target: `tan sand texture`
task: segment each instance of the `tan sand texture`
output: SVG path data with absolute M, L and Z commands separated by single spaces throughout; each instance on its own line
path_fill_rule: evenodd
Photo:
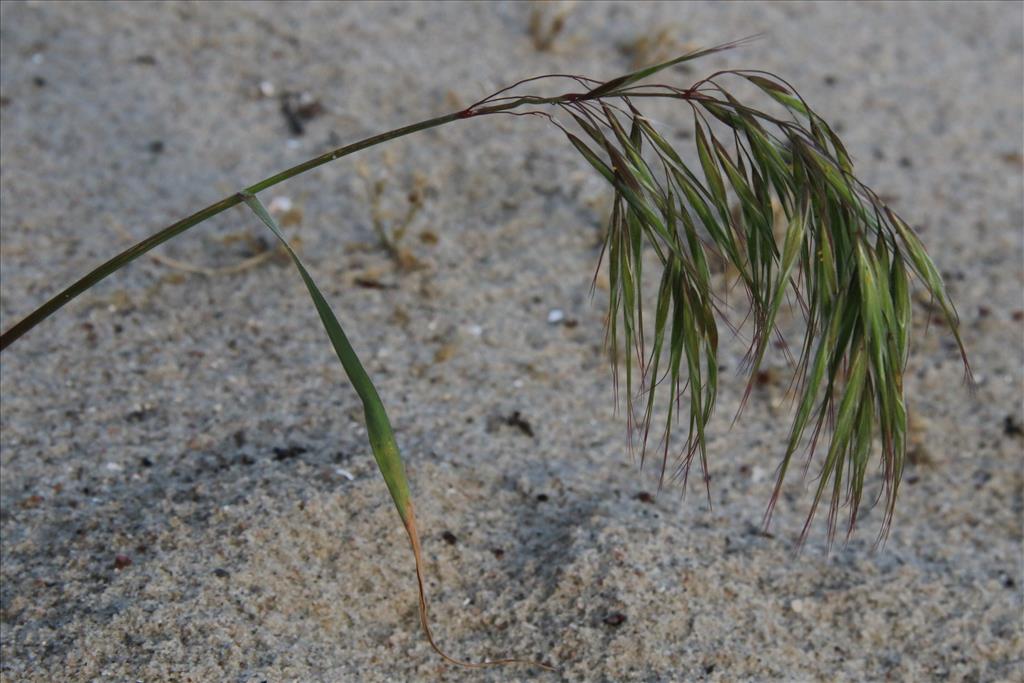
M 661 78 L 683 86 L 719 68 L 761 67 L 785 77 L 839 130 L 863 178 L 919 230 L 957 303 L 978 386 L 968 393 L 951 335 L 919 300 L 906 387 L 912 419 L 910 458 L 888 543 L 871 552 L 883 511 L 867 509 L 852 540 L 826 555 L 823 517 L 798 556 L 794 554 L 818 466 L 786 482 L 769 536 L 758 532 L 791 420 L 785 357 L 774 353 L 742 419 L 729 428 L 743 391 L 743 339 L 722 339 L 719 407 L 710 429 L 712 508 L 699 487 L 657 489 L 656 468 L 639 472 L 627 454 L 603 347 L 604 290 L 588 295 L 611 193 L 553 126 L 529 117 L 461 121 L 323 167 L 263 194 L 336 310 L 385 401 L 404 451 L 423 539 L 435 634 L 449 652 L 473 660 L 510 654 L 551 661 L 558 675 L 522 667 L 479 672 L 452 668 L 433 655 L 419 629 L 409 547 L 369 452 L 358 399 L 346 384 L 299 278 L 251 213 L 234 209 L 111 277 L 4 352 L 0 369 L 0 681 L 933 681 L 1020 681 L 1024 658 L 1022 548 L 1024 412 L 1024 115 L 1022 5 L 974 3 L 241 4 L 2 3 L 0 10 L 0 326 L 4 329 L 115 251 L 252 182 L 344 143 L 459 108 L 521 78 L 558 71 L 610 79 L 643 62 L 765 31 L 761 40 Z M 693 118 L 651 106 L 660 125 L 685 139 Z

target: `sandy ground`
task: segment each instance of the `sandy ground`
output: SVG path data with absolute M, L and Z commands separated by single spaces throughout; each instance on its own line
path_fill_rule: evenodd
M 786 487 L 770 537 L 757 533 L 787 429 L 784 359 L 770 359 L 781 380 L 758 389 L 742 423 L 729 429 L 743 385 L 735 375 L 743 343 L 726 344 L 719 414 L 712 427 L 712 509 L 696 488 L 684 500 L 672 489 L 651 500 L 657 480 L 629 461 L 601 347 L 603 298 L 587 295 L 609 193 L 555 129 L 534 118 L 462 122 L 329 166 L 266 193 L 293 201 L 288 228 L 343 319 L 391 411 L 408 463 L 423 532 L 436 633 L 452 652 L 471 659 L 515 653 L 556 663 L 560 675 L 520 667 L 482 672 L 450 668 L 431 653 L 417 626 L 411 555 L 367 448 L 356 397 L 345 384 L 297 276 L 279 257 L 237 273 L 190 273 L 168 264 L 166 258 L 209 269 L 228 267 L 261 250 L 265 235 L 252 217 L 237 209 L 111 278 L 4 353 L 2 360 L 2 562 L 0 594 L 3 681 L 335 681 L 1024 680 L 1022 609 L 1022 224 L 1022 6 L 1018 4 L 608 4 L 575 6 L 548 47 L 534 43 L 528 4 L 73 4 L 4 2 L 2 6 L 2 299 L 4 329 L 72 279 L 133 240 L 258 179 L 346 141 L 460 107 L 523 76 L 566 71 L 608 78 L 629 70 L 638 38 L 666 28 L 667 52 L 767 32 L 762 41 L 673 75 L 682 86 L 719 67 L 764 67 L 788 78 L 842 133 L 863 177 L 922 231 L 960 308 L 979 388 L 970 395 L 948 333 L 920 318 L 907 384 L 914 421 L 914 463 L 907 472 L 894 531 L 882 551 L 871 552 L 881 514 L 870 511 L 852 542 L 826 555 L 821 522 L 800 556 L 793 552 L 811 494 L 797 476 Z M 400 223 L 413 188 L 423 197 L 402 244 L 425 267 L 404 273 L 376 244 L 361 161 L 388 226 Z M 310 94 L 302 135 L 288 128 L 278 93 Z M 666 129 L 685 137 L 692 122 L 659 109 Z M 576 324 L 547 322 L 554 308 Z

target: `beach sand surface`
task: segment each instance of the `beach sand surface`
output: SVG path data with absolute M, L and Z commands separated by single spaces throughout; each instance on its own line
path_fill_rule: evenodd
M 827 552 L 823 514 L 796 553 L 822 456 L 787 479 L 768 535 L 760 530 L 791 420 L 786 358 L 774 352 L 741 420 L 729 428 L 742 396 L 744 339 L 723 334 L 719 404 L 709 432 L 710 507 L 697 471 L 687 493 L 630 459 L 602 339 L 606 289 L 589 292 L 612 193 L 557 130 L 538 116 L 463 120 L 322 167 L 263 193 L 337 311 L 384 399 L 404 452 L 422 531 L 434 634 L 449 653 L 473 660 L 512 654 L 551 662 L 558 674 L 524 667 L 464 671 L 433 654 L 418 626 L 412 554 L 368 449 L 358 398 L 347 384 L 295 270 L 279 253 L 239 269 L 274 243 L 250 212 L 237 208 L 153 252 L 91 290 L 3 353 L 0 430 L 0 681 L 26 681 L 1022 681 L 1022 546 L 1024 397 L 1022 4 L 1016 3 L 614 3 L 536 6 L 526 3 L 3 3 L 0 7 L 0 318 L 4 329 L 105 258 L 185 215 L 284 168 L 345 143 L 461 107 L 522 78 L 551 72 L 616 77 L 643 61 L 764 32 L 760 40 L 659 77 L 683 87 L 721 68 L 760 68 L 784 76 L 843 135 L 861 177 L 921 232 L 959 309 L 977 385 L 969 392 L 952 337 L 919 296 L 906 390 L 912 419 L 911 452 L 890 537 L 875 550 L 882 506 L 866 507 L 854 536 Z M 685 146 L 694 133 L 690 109 L 664 102 L 649 106 L 650 117 Z M 376 239 L 374 220 L 391 232 L 404 225 L 403 259 L 392 258 Z M 866 498 L 873 501 L 882 479 L 872 465 Z M 541 95 L 571 90 L 571 82 L 544 82 Z M 783 328 L 799 331 L 797 314 L 786 313 Z

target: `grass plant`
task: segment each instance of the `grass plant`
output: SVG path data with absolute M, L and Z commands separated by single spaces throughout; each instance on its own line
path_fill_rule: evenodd
M 854 175 L 851 158 L 836 133 L 784 79 L 759 70 L 721 70 L 685 88 L 644 82 L 649 76 L 740 43 L 733 43 L 690 53 L 604 82 L 576 75 L 551 75 L 523 80 L 460 110 L 380 134 L 328 152 L 243 189 L 159 231 L 100 265 L 2 333 L 2 351 L 83 292 L 150 250 L 233 207 L 245 204 L 281 242 L 302 278 L 345 373 L 362 402 L 371 449 L 409 539 L 415 560 L 421 625 L 432 647 L 449 662 L 478 666 L 449 657 L 435 642 L 429 624 L 419 532 L 403 462 L 383 403 L 330 305 L 257 194 L 324 164 L 407 135 L 463 120 L 502 114 L 543 118 L 558 127 L 587 163 L 609 183 L 614 198 L 601 256 L 608 264 L 609 289 L 606 337 L 617 395 L 621 361 L 628 428 L 643 464 L 652 452 L 661 472 L 685 483 L 696 460 L 708 488 L 707 427 L 715 406 L 719 379 L 717 355 L 724 302 L 712 282 L 710 262 L 727 263 L 748 303 L 752 340 L 746 357 L 747 399 L 769 347 L 782 341 L 776 319 L 787 301 L 804 315 L 804 335 L 792 354 L 795 413 L 764 522 L 766 526 L 795 454 L 805 448 L 810 462 L 818 444 L 827 441 L 802 538 L 823 501 L 827 501 L 828 537 L 831 544 L 845 506 L 847 535 L 856 525 L 870 463 L 877 452 L 883 481 L 881 540 L 890 528 L 906 457 L 907 415 L 902 382 L 910 348 L 913 280 L 928 293 L 952 331 L 970 374 L 955 312 L 937 269 L 913 229 Z M 638 107 L 650 99 L 671 99 L 682 117 L 693 120 L 695 154 L 683 154 Z M 755 86 L 768 108 L 740 102 L 727 87 L 742 82 Z M 554 97 L 523 93 L 543 80 L 569 85 L 571 91 Z M 654 268 L 659 283 L 654 293 L 643 291 L 644 269 Z M 525 661 L 492 659 L 479 665 Z M 685 435 L 676 451 L 674 431 Z M 785 228 L 775 229 L 780 214 Z

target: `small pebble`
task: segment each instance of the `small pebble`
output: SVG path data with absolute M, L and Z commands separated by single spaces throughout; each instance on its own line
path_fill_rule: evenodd
M 565 318 L 564 312 L 560 309 L 552 309 L 547 316 L 547 322 L 550 324 L 556 324 L 562 322 Z
M 286 196 L 274 196 L 268 204 L 267 208 L 270 213 L 283 213 L 289 211 L 293 207 L 293 203 L 290 197 Z
M 603 620 L 604 623 L 610 626 L 617 627 L 626 622 L 627 618 L 623 613 L 619 612 L 608 614 Z
M 21 507 L 24 509 L 32 509 L 38 507 L 44 500 L 43 496 L 36 495 L 32 495 L 25 499 L 21 503 Z

